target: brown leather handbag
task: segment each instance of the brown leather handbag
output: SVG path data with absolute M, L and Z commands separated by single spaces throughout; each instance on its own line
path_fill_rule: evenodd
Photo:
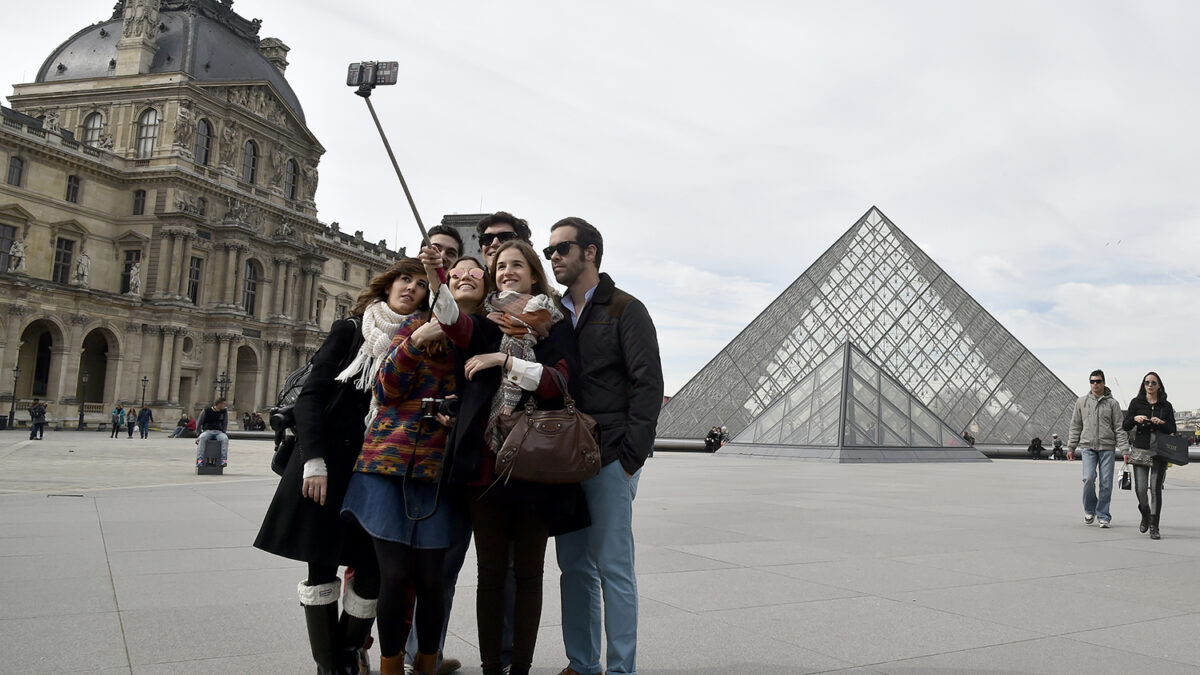
M 498 417 L 497 424 L 505 439 L 496 456 L 497 479 L 514 479 L 546 484 L 564 484 L 580 482 L 597 474 L 602 466 L 595 419 L 578 410 L 572 397 L 568 393 L 561 373 L 549 367 L 548 370 L 562 393 L 565 407 L 557 410 L 537 410 L 531 395 L 523 409 Z

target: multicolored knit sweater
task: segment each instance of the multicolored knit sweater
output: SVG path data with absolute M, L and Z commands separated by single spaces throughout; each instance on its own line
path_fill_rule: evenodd
M 380 406 L 378 413 L 367 432 L 355 470 L 359 472 L 403 476 L 411 470 L 411 475 L 418 480 L 437 481 L 441 475 L 447 434 L 446 428 L 434 421 L 422 420 L 422 398 L 443 398 L 455 392 L 454 360 L 448 349 L 435 356 L 410 344 L 410 335 L 425 322 L 420 320 L 407 323 L 397 333 L 380 367 L 374 386 L 374 394 Z

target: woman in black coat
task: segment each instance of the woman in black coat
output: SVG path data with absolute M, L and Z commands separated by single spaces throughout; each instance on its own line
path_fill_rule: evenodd
M 1167 395 L 1161 379 L 1156 372 L 1150 372 L 1144 378 L 1138 394 L 1129 404 L 1122 425 L 1127 432 L 1137 427 L 1130 440 L 1130 452 L 1125 457 L 1125 461 L 1133 464 L 1134 485 L 1141 517 L 1139 531 L 1143 533 L 1149 530 L 1151 539 L 1160 539 L 1159 523 L 1161 512 L 1162 491 L 1168 463 L 1167 459 L 1154 455 L 1151 443 L 1151 433 L 1170 435 L 1176 432 L 1176 422 L 1172 404 L 1167 401 Z
M 347 486 L 362 447 L 371 395 L 343 373 L 353 364 L 370 371 L 378 365 L 378 351 L 390 345 L 395 325 L 387 319 L 392 285 L 400 273 L 394 264 L 370 282 L 347 319 L 336 321 L 312 361 L 312 369 L 293 408 L 298 451 L 292 453 L 254 545 L 267 552 L 308 563 L 308 578 L 299 584 L 298 593 L 304 608 L 311 650 L 321 673 L 369 673 L 366 652 L 375 616 L 379 585 L 378 565 L 370 539 L 361 528 L 342 519 L 340 513 Z M 337 602 L 341 585 L 337 575 L 339 564 L 351 567 L 355 573 L 346 575 L 342 613 L 339 621 Z M 361 381 L 373 383 L 373 374 Z
M 494 422 L 503 411 L 519 409 L 533 396 L 543 408 L 562 408 L 564 399 L 549 371 L 556 370 L 571 387 L 571 372 L 578 372 L 572 327 L 549 294 L 550 286 L 537 255 L 529 245 L 515 240 L 504 243 L 495 254 L 494 277 L 498 291 L 488 297 L 485 306 L 489 316 L 467 315 L 444 292 L 437 295 L 433 314 L 455 347 L 459 372 L 459 411 L 447 443 L 448 481 L 464 490 L 474 534 L 478 565 L 477 620 L 481 664 L 484 675 L 505 673 L 501 661 L 505 586 L 510 548 L 516 586 L 511 675 L 529 675 L 541 613 L 544 557 L 548 537 L 589 525 L 585 499 L 580 485 L 545 485 L 496 477 L 494 449 L 503 441 Z M 429 246 L 421 254 L 433 292 L 437 293 L 440 254 Z

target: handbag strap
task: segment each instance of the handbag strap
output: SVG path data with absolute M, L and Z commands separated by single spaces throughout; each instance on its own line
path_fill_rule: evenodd
M 568 410 L 574 410 L 575 406 L 575 402 L 567 389 L 565 379 L 561 373 L 556 369 L 550 366 L 545 366 L 562 394 L 564 400 L 565 406 Z

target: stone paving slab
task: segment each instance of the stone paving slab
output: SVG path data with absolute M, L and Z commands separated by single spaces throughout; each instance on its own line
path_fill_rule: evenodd
M 1200 642 L 1189 639 L 1199 631 L 1200 471 L 1189 465 L 1168 473 L 1162 540 L 1155 542 L 1136 532 L 1137 512 L 1132 493 L 1115 493 L 1112 529 L 1085 526 L 1080 519 L 1080 463 L 1008 460 L 977 464 L 837 465 L 701 454 L 662 454 L 649 462 L 635 506 L 641 610 L 639 672 L 671 675 L 733 673 L 1200 673 Z M 48 432 L 45 441 L 30 442 L 20 431 L 0 435 L 0 673 L 86 673 L 144 675 L 183 673 L 311 673 L 311 665 L 294 591 L 304 566 L 254 550 L 250 545 L 278 480 L 269 471 L 270 443 L 235 440 L 225 476 L 195 476 L 193 443 L 155 433 L 146 441 L 79 432 Z M 547 553 L 544 607 L 534 673 L 555 675 L 563 666 L 558 583 L 552 543 Z M 476 661 L 474 553 L 460 577 L 446 651 L 470 664 Z

